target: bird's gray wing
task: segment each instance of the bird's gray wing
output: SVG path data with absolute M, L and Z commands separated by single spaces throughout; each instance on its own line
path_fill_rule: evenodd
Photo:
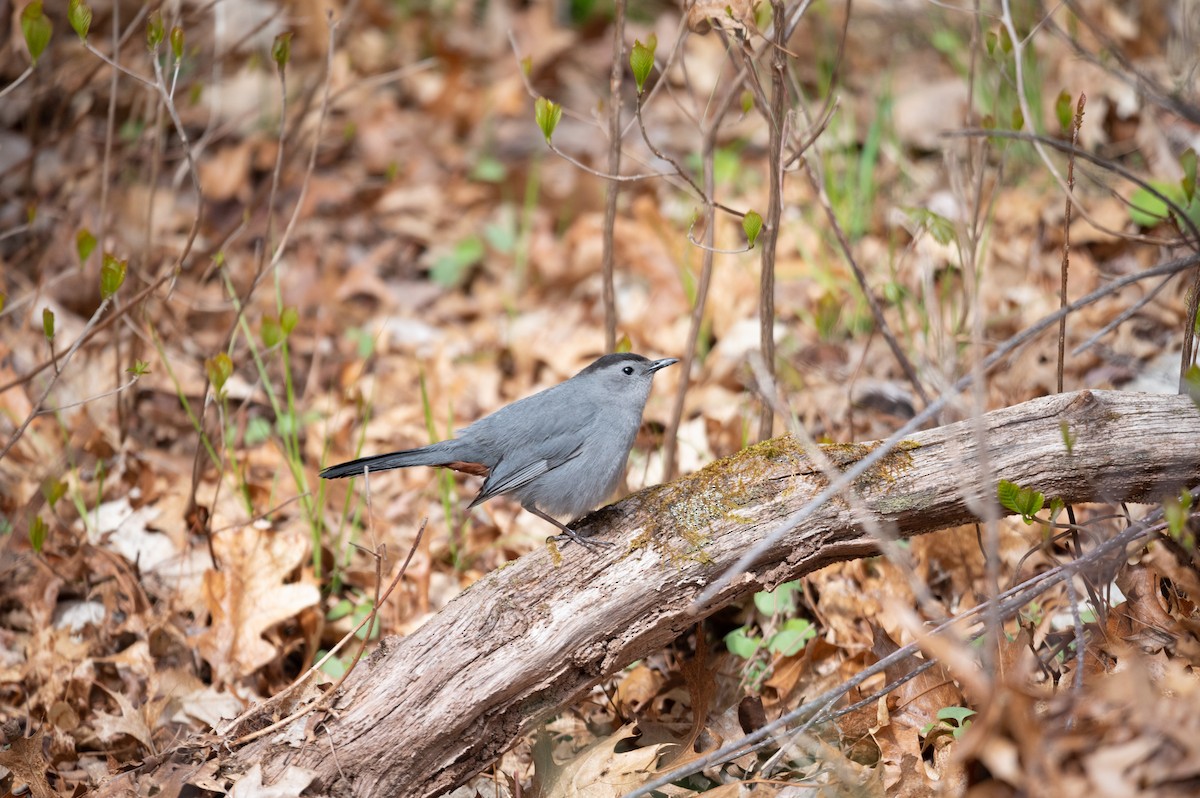
M 468 507 L 473 507 L 493 497 L 518 490 L 534 480 L 574 458 L 582 451 L 582 445 L 577 445 L 569 451 L 562 448 L 543 457 L 538 457 L 522 465 L 516 466 L 511 470 L 505 468 L 506 463 L 503 459 L 491 472 L 480 491 Z

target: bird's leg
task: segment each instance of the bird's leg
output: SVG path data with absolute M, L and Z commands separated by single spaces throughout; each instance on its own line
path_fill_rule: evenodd
M 556 540 L 568 539 L 576 542 L 585 548 L 609 548 L 616 545 L 610 542 L 591 539 L 580 535 L 576 532 L 552 517 L 531 505 L 523 505 L 524 509 L 545 520 L 562 530 L 564 534 L 555 536 Z

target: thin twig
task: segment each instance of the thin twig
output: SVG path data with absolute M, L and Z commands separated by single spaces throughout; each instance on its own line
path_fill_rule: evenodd
M 116 71 L 140 83 L 145 87 L 155 90 L 157 89 L 157 85 L 154 80 L 145 77 L 120 64 L 93 46 L 88 41 L 84 40 L 83 45 L 88 51 L 107 64 Z
M 0 242 L 32 229 L 32 225 L 29 223 L 22 223 L 1 233 L 0 234 Z M 9 308 L 6 304 L 5 308 L 6 312 Z
M 811 187 L 824 211 L 828 222 L 867 302 L 877 329 L 884 339 L 913 389 L 924 405 L 929 404 L 929 397 L 913 365 L 892 330 L 865 273 L 854 255 L 853 250 L 832 206 L 823 182 L 818 179 L 809 161 L 805 159 L 802 165 Z
M 56 370 L 33 405 L 29 413 L 23 422 L 13 433 L 5 446 L 0 452 L 0 461 L 4 458 L 22 436 L 29 425 L 40 413 L 40 409 L 56 384 L 61 373 L 85 340 L 90 329 L 94 328 L 111 303 L 111 296 L 102 301 L 85 326 L 84 330 L 75 340 L 61 359 L 61 367 L 56 363 Z
M 749 244 L 737 249 L 729 249 L 719 248 L 697 240 L 694 235 L 694 227 L 701 217 L 697 216 L 691 223 L 686 236 L 689 243 L 706 253 L 721 254 L 742 254 L 753 250 L 753 246 Z M 715 216 L 710 216 L 705 235 L 711 239 L 715 222 Z M 705 207 L 715 210 L 715 206 L 710 205 Z
M 618 320 L 616 309 L 614 281 L 615 229 L 620 184 L 609 180 L 606 184 L 605 209 L 602 245 L 602 298 L 605 322 L 605 352 L 612 352 L 616 350 Z M 612 58 L 610 66 L 608 120 L 609 132 L 608 173 L 620 175 L 621 147 L 621 85 L 624 66 L 624 44 L 626 0 L 616 0 L 613 27 Z
M 138 377 L 134 376 L 126 382 L 119 386 L 99 394 L 88 397 L 84 399 L 54 408 L 44 408 L 38 411 L 37 415 L 55 414 L 64 410 L 85 405 L 98 400 L 121 393 L 133 385 L 138 381 Z
M 702 258 L 701 273 L 692 310 L 684 357 L 680 367 L 679 384 L 675 394 L 673 408 L 664 436 L 664 481 L 674 480 L 677 467 L 678 433 L 682 421 L 683 409 L 706 309 L 714 259 L 712 245 L 715 235 L 715 214 L 711 205 L 705 208 L 706 227 Z M 711 192 L 714 186 L 714 154 L 715 136 L 710 133 L 705 136 L 701 158 L 703 166 L 705 187 Z M 715 133 L 715 125 L 709 129 Z
M 547 145 L 550 150 L 564 160 L 585 172 L 599 178 L 618 183 L 639 181 L 658 178 L 664 178 L 672 176 L 668 173 L 657 172 L 628 175 L 602 172 L 584 164 L 560 149 L 550 141 L 546 141 Z
M 1162 280 L 1142 297 L 1136 301 L 1098 331 L 1074 348 L 1071 352 L 1072 356 L 1077 356 L 1093 346 L 1103 337 L 1130 318 L 1137 314 L 1140 310 L 1148 304 L 1173 280 L 1175 275 L 1171 275 Z
M 1072 620 L 1072 625 L 1076 648 L 1076 659 L 1072 682 L 1072 689 L 1078 698 L 1082 690 L 1085 661 L 1086 643 L 1082 619 L 1079 608 L 1079 600 L 1073 580 L 1067 578 L 1065 585 L 1068 594 Z M 1074 716 L 1068 718 L 1067 723 L 1068 730 L 1074 726 Z
M 678 176 L 685 180 L 706 206 L 713 204 L 708 193 L 698 185 L 695 181 L 674 158 L 664 153 L 650 138 L 645 126 L 643 113 L 644 105 L 644 93 L 639 93 L 635 111 L 635 117 L 644 143 L 656 157 L 669 163 L 673 168 Z
M 786 76 L 787 65 L 786 32 L 784 24 L 775 24 L 774 29 L 774 45 L 771 60 L 771 81 L 772 91 L 767 117 L 769 124 L 769 143 L 768 164 L 769 198 L 762 239 L 759 303 L 760 349 L 767 374 L 773 379 L 776 372 L 774 331 L 775 321 L 775 267 L 782 212 L 784 171 L 782 165 L 785 140 L 785 119 L 787 95 Z M 759 417 L 758 440 L 766 440 L 772 436 L 774 413 L 769 403 L 763 403 Z M 785 20 L 785 5 L 783 0 L 772 0 L 774 20 Z
M 0 89 L 0 99 L 2 99 L 8 94 L 18 87 L 34 73 L 35 65 L 31 63 L 14 81 L 3 89 Z
M 432 68 L 440 63 L 438 58 L 429 57 L 390 71 L 365 77 L 343 86 L 331 94 L 331 103 L 336 103 L 342 96 L 351 92 L 360 92 L 366 89 L 374 89 L 390 83 L 402 80 Z
M 1070 230 L 1072 214 L 1072 204 L 1069 196 L 1065 201 L 1063 231 L 1064 236 L 1060 272 L 1061 276 L 1060 295 L 1060 308 L 1067 304 L 1070 245 Z M 1059 321 L 1059 329 L 1057 371 L 1057 392 L 1061 393 L 1064 389 L 1065 346 L 1067 317 L 1065 316 Z M 1073 120 L 1071 144 L 1073 148 L 1077 147 L 1086 99 L 1086 94 L 1081 93 L 1078 101 L 1076 113 Z M 1074 170 L 1075 159 L 1073 154 L 1068 156 L 1067 189 L 1073 195 L 1075 184 Z
M 211 530 L 212 536 L 231 529 L 240 528 L 252 525 L 279 511 L 304 497 L 304 493 L 292 496 L 276 505 L 242 521 L 236 521 L 225 526 Z
M 109 93 L 105 127 L 98 216 L 98 239 L 102 252 L 108 237 L 108 206 L 113 147 L 115 136 L 119 78 L 120 72 L 115 68 L 110 70 Z M 120 55 L 120 4 L 114 4 L 112 10 L 112 45 L 114 62 Z M 112 336 L 116 355 L 113 359 L 114 379 L 119 385 L 122 359 L 121 348 L 122 337 L 121 328 L 116 327 Z M 118 395 L 115 405 L 117 420 L 116 426 L 119 439 L 126 437 L 124 404 Z M 121 296 L 114 294 L 114 305 L 119 311 L 121 304 Z M 147 210 L 153 207 L 153 188 Z M 144 258 L 150 250 L 148 245 L 143 251 Z
M 982 241 L 981 228 L 983 163 L 977 163 L 975 169 L 974 190 L 970 200 L 971 213 L 969 219 L 960 219 L 956 241 L 962 266 L 963 283 L 966 294 L 963 311 L 970 321 L 969 351 L 970 355 L 969 431 L 977 454 L 971 463 L 963 462 L 963 474 L 969 474 L 975 485 L 994 485 L 991 453 L 987 443 L 987 433 L 983 421 L 987 399 L 986 371 L 984 363 L 987 344 L 981 273 L 979 264 Z M 984 563 L 985 594 L 989 599 L 984 617 L 986 641 L 982 651 L 983 668 L 994 678 L 995 674 L 995 656 L 1001 636 L 1002 618 L 995 598 L 1000 592 L 999 514 L 994 503 L 979 500 L 980 492 L 967 492 L 967 501 L 980 521 L 976 528 Z M 968 200 L 967 182 L 960 167 L 948 171 L 954 195 L 966 206 Z

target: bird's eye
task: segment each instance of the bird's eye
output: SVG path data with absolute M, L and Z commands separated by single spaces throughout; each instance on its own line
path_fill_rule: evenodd
M 628 375 L 632 375 L 634 372 L 634 368 L 631 366 L 627 366 L 622 369 L 624 374 Z

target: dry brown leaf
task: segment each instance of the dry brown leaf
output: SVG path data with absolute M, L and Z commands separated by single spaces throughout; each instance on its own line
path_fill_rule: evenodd
M 179 553 L 174 542 L 168 536 L 149 529 L 149 524 L 156 519 L 159 513 L 155 507 L 149 505 L 134 509 L 126 495 L 102 504 L 84 518 L 90 542 L 108 549 L 118 554 L 130 564 L 137 564 L 143 571 L 154 572 L 163 564 L 174 559 Z
M 245 709 L 246 697 L 221 691 L 213 685 L 205 684 L 190 671 L 179 668 L 171 668 L 154 673 L 151 695 L 170 700 L 168 711 L 173 713 L 170 718 L 173 722 L 190 724 L 199 720 L 206 728 L 215 728 L 222 719 L 234 718 Z
M 690 700 L 691 724 L 687 735 L 679 744 L 677 749 L 666 754 L 659 765 L 665 769 L 682 764 L 703 755 L 695 750 L 695 744 L 704 729 L 717 692 L 717 687 L 713 672 L 708 668 L 708 647 L 703 630 L 699 627 L 696 634 L 697 646 L 693 657 L 684 660 L 679 664 L 686 683 Z
M 553 765 L 553 772 L 539 775 L 544 781 L 546 798 L 615 798 L 640 785 L 653 776 L 658 756 L 674 744 L 658 744 L 617 753 L 615 748 L 624 741 L 634 736 L 634 725 L 628 724 L 584 749 L 567 763 Z
M 1083 766 L 1100 796 L 1115 798 L 1138 794 L 1139 781 L 1136 777 L 1137 771 L 1142 769 L 1138 766 L 1148 759 L 1159 746 L 1159 741 L 1148 737 L 1142 737 L 1117 745 L 1104 745 L 1083 757 Z
M 261 765 L 256 764 L 238 779 L 228 793 L 229 798 L 299 798 L 302 793 L 312 782 L 315 774 L 295 766 L 289 765 L 274 783 L 269 785 L 264 784 Z
M 967 85 L 958 76 L 938 81 L 923 81 L 897 94 L 892 111 L 892 118 L 898 138 L 907 145 L 923 151 L 932 152 L 939 151 L 944 143 L 943 134 L 960 126 L 966 110 L 969 94 Z
M 222 571 L 207 571 L 204 576 L 206 608 L 211 615 L 210 627 L 197 638 L 197 650 L 213 667 L 219 683 L 231 683 L 267 664 L 277 655 L 276 648 L 263 639 L 263 634 L 277 624 L 318 603 L 320 599 L 319 589 L 309 581 L 285 582 L 289 575 L 307 558 L 307 540 L 295 532 L 266 532 L 253 527 L 242 527 L 213 535 L 213 546 Z
M 19 784 L 26 786 L 35 798 L 54 798 L 58 795 L 49 784 L 46 777 L 50 769 L 43 752 L 44 733 L 38 730 L 30 737 L 18 737 L 10 739 L 8 750 L 0 750 L 0 765 L 9 769 L 15 777 L 14 788 Z
M 1128 206 L 1122 199 L 1112 196 L 1087 199 L 1087 216 L 1077 213 L 1073 215 L 1070 231 L 1070 240 L 1072 247 L 1100 243 L 1114 243 L 1120 241 L 1119 234 L 1126 232 L 1133 227 Z M 1061 231 L 1062 225 L 1060 219 L 1057 224 L 1048 226 L 1048 230 Z M 1072 252 L 1072 272 L 1078 270 L 1078 263 L 1074 261 L 1076 253 Z M 1061 233 L 1055 236 L 1061 239 Z
M 771 676 L 764 683 L 764 695 L 767 699 L 767 705 L 777 712 L 789 707 L 804 696 L 822 692 L 833 687 L 844 678 L 841 666 L 846 658 L 845 651 L 821 637 L 809 641 L 796 655 L 783 658 L 774 664 Z
M 1158 588 L 1158 577 L 1151 569 L 1141 564 L 1135 565 L 1127 564 L 1118 574 L 1117 585 L 1126 597 L 1126 601 L 1111 610 L 1108 617 L 1109 632 L 1116 635 L 1119 639 L 1146 650 L 1155 650 L 1171 644 L 1175 636 L 1171 631 L 1175 626 L 1162 604 Z
M 116 701 L 120 712 L 114 715 L 100 710 L 95 711 L 91 724 L 101 741 L 110 742 L 127 735 L 138 741 L 149 752 L 155 752 L 156 748 L 153 741 L 152 725 L 157 726 L 158 715 L 165 701 L 152 701 L 139 708 L 134 707 L 127 695 L 102 688 Z
M 623 676 L 617 686 L 614 702 L 624 715 L 637 715 L 646 707 L 663 686 L 665 679 L 663 672 L 659 669 L 650 667 L 643 661 Z
M 877 724 L 873 736 L 880 748 L 889 788 L 903 783 L 902 794 L 917 795 L 922 786 L 927 790 L 933 788 L 923 760 L 922 733 L 925 727 L 938 721 L 937 712 L 943 708 L 963 705 L 962 695 L 941 666 L 935 665 L 900 685 L 889 695 L 879 700 Z M 899 649 L 882 628 L 875 627 L 874 655 L 881 659 Z M 888 683 L 897 680 L 922 663 L 917 657 L 911 657 L 886 669 L 885 676 Z
M 695 0 L 687 6 L 687 25 L 689 30 L 700 35 L 706 34 L 714 27 L 733 33 L 743 39 L 757 33 L 754 16 L 755 3 L 750 0 Z
M 243 201 L 248 199 L 251 185 L 248 179 L 251 163 L 253 144 L 247 139 L 228 146 L 222 147 L 199 162 L 198 169 L 201 186 L 206 198 L 215 201 L 224 201 L 236 199 Z
M 74 699 L 88 694 L 92 688 L 95 677 L 95 662 L 90 658 L 92 643 L 75 635 L 69 628 L 61 628 L 47 625 L 36 628 L 29 636 L 25 651 L 28 658 L 28 674 L 36 674 L 39 680 L 25 687 L 32 692 L 28 700 L 33 707 L 49 707 L 62 697 Z

